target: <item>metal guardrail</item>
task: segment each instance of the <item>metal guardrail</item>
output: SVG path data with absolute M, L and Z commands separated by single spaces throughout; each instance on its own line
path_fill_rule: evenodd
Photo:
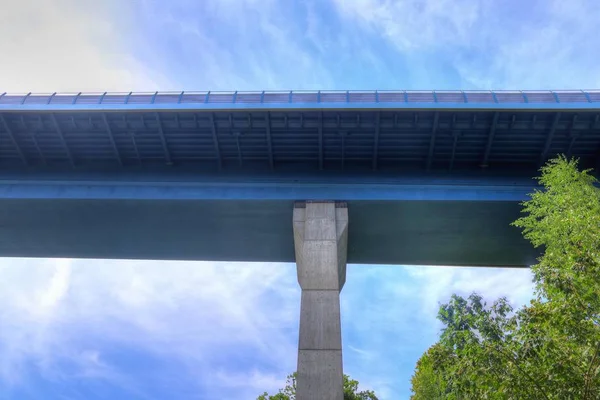
M 435 104 L 440 103 L 485 104 L 566 103 L 600 103 L 600 90 L 522 91 L 484 91 L 471 90 L 467 91 L 241 91 L 219 92 L 208 91 L 200 92 L 187 91 L 177 92 L 140 92 L 118 93 L 113 92 L 81 93 L 0 93 L 0 104 L 25 105 L 77 105 L 166 104 L 286 104 L 313 103 L 321 104 L 384 103 Z

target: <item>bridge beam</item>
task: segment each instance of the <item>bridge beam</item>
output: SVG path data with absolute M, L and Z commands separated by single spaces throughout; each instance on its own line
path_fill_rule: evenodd
M 313 400 L 324 399 L 343 400 L 343 379 L 340 306 L 340 292 L 345 282 L 348 228 L 348 215 L 346 203 L 324 202 L 308 202 L 295 204 L 293 217 L 294 237 L 298 279 L 302 291 L 298 355 L 296 400 Z

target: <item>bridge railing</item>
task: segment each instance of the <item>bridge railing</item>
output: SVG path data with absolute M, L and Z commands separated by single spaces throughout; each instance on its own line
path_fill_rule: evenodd
M 0 93 L 0 104 L 72 105 L 111 104 L 251 104 L 319 103 L 328 104 L 343 103 L 459 103 L 468 104 L 495 103 L 500 104 L 513 103 L 600 103 L 600 90 L 585 90 L 535 91 L 531 90 L 517 91 L 488 91 L 478 90 L 456 91 L 415 91 L 411 90 L 399 91 L 324 91 L 193 91 L 171 92 L 126 92 L 66 93 Z

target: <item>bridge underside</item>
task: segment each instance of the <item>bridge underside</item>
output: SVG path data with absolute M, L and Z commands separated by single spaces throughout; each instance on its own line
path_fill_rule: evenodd
M 0 255 L 5 256 L 198 260 L 233 261 L 294 262 L 294 251 L 291 214 L 295 203 L 291 200 L 186 200 L 4 199 L 0 201 Z M 508 223 L 518 217 L 520 208 L 517 202 L 497 201 L 348 201 L 350 220 L 348 244 L 348 263 L 438 265 L 529 266 L 535 259 L 535 252 Z
M 534 187 L 530 179 L 547 159 L 561 153 L 579 158 L 583 167 L 597 168 L 600 160 L 600 92 L 421 92 L 259 93 L 101 94 L 0 96 L 0 256 L 69 257 L 293 262 L 294 252 L 291 216 L 295 201 L 312 200 L 346 201 L 349 215 L 348 263 L 508 266 L 525 266 L 534 262 L 536 253 L 509 224 L 519 216 L 519 204 Z
M 403 176 L 406 171 L 465 172 L 487 171 L 504 174 L 516 171 L 532 176 L 545 160 L 559 153 L 580 158 L 585 165 L 597 166 L 600 147 L 600 114 L 598 110 L 510 110 L 478 109 L 469 110 L 403 109 L 359 110 L 330 109 L 320 110 L 286 109 L 260 110 L 165 110 L 157 111 L 125 109 L 108 111 L 76 110 L 53 112 L 14 110 L 3 112 L 0 103 L 0 170 L 35 170 L 32 177 L 45 170 L 65 167 L 74 169 L 91 168 L 149 169 L 167 165 L 176 170 L 189 168 L 222 174 L 231 171 L 251 171 L 277 173 L 308 172 L 317 176 L 326 171 L 392 173 Z

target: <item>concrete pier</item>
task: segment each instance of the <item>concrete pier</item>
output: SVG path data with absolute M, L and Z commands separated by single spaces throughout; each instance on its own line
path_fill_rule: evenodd
M 296 203 L 293 216 L 294 237 L 298 279 L 302 290 L 297 375 L 296 400 L 343 400 L 343 377 L 340 308 L 340 292 L 345 282 L 348 228 L 348 211 L 345 203 L 325 202 Z

